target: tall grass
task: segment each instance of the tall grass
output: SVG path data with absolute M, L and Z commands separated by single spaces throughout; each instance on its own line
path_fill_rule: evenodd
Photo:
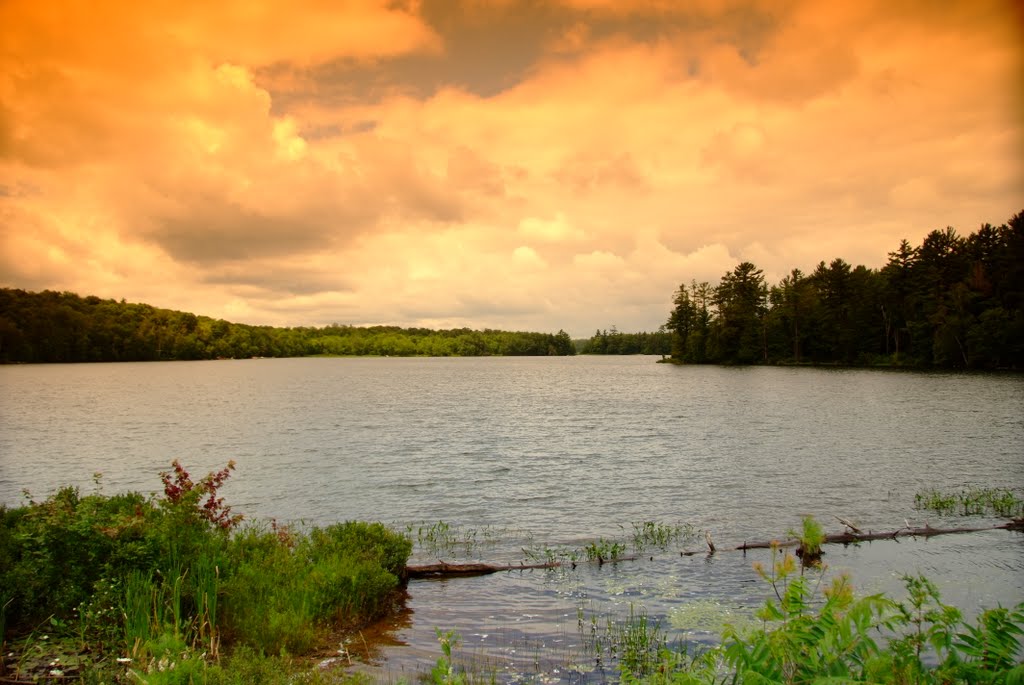
M 149 673 L 201 667 L 196 663 L 219 656 L 222 641 L 233 649 L 249 647 L 265 654 L 304 653 L 324 642 L 331 630 L 368 621 L 388 611 L 412 546 L 407 538 L 376 523 L 347 522 L 301 532 L 283 526 L 243 525 L 217 494 L 230 468 L 194 481 L 177 462 L 173 474 L 163 474 L 164 496 L 81 494 L 74 488 L 63 488 L 46 500 L 11 509 L 0 507 L 0 586 L 3 590 L 5 627 L 11 635 L 28 634 L 44 621 L 54 626 L 55 640 L 66 637 L 84 657 L 109 666 L 120 658 L 145 682 L 173 682 Z

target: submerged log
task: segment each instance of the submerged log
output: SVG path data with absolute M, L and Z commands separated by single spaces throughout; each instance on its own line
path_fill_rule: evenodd
M 405 566 L 405 579 L 421 578 L 464 577 L 486 575 L 506 571 L 555 568 L 561 566 L 563 562 L 551 562 L 536 564 L 515 564 L 499 565 L 483 563 L 452 563 L 441 562 L 434 564 Z
M 995 530 L 1005 530 L 1024 531 L 1024 518 L 1012 520 L 1006 523 L 982 527 L 934 528 L 927 524 L 923 527 L 907 527 L 892 531 L 878 532 L 853 532 L 849 530 L 843 533 L 826 535 L 824 544 L 848 544 L 875 540 L 896 539 L 903 537 L 929 537 L 948 534 L 967 533 Z M 744 543 L 734 549 L 742 551 L 753 549 L 767 549 L 774 546 L 781 547 L 789 547 L 799 545 L 799 540 L 787 540 L 783 541 L 775 541 Z
M 547 569 L 570 565 L 575 568 L 577 564 L 587 562 L 559 561 L 531 564 L 491 564 L 479 562 L 467 563 L 449 563 L 440 561 L 435 564 L 405 566 L 403 579 L 434 579 L 477 576 L 517 570 Z M 946 528 L 934 528 L 927 524 L 923 527 L 905 527 L 897 530 L 881 532 L 852 532 L 852 526 L 844 533 L 826 535 L 824 544 L 847 544 L 877 540 L 895 540 L 906 537 L 928 537 L 940 535 L 998 530 L 1024 531 L 1024 518 L 1018 518 L 1002 524 L 980 527 Z M 742 551 L 760 549 L 795 547 L 801 543 L 795 539 L 759 542 L 746 542 L 729 550 Z M 600 566 L 607 563 L 636 560 L 636 555 L 606 560 L 600 557 L 590 561 Z M 709 533 L 705 533 L 709 557 L 715 553 L 716 548 Z M 689 556 L 701 553 L 696 551 L 681 551 L 679 556 Z

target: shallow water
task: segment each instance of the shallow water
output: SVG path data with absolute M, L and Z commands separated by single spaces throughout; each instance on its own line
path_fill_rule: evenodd
M 913 494 L 925 488 L 953 489 L 968 485 L 1024 488 L 1024 378 L 1017 376 L 938 374 L 861 370 L 689 367 L 655 364 L 652 357 L 581 357 L 573 358 L 413 359 L 308 359 L 94 365 L 0 367 L 0 504 L 18 504 L 26 487 L 38 499 L 65 483 L 93 489 L 92 473 L 101 472 L 104 491 L 159 489 L 158 473 L 177 457 L 195 473 L 206 473 L 235 458 L 239 468 L 223 492 L 228 502 L 250 518 L 268 517 L 317 524 L 349 519 L 380 520 L 413 531 L 442 519 L 478 541 L 458 555 L 519 563 L 525 549 L 583 545 L 600 537 L 629 539 L 632 521 L 676 522 L 712 532 L 719 548 L 781 536 L 807 513 L 816 515 L 831 532 L 842 530 L 833 516 L 849 518 L 865 529 L 886 530 L 940 520 L 913 509 Z M 384 670 L 398 675 L 430 665 L 439 653 L 433 627 L 459 630 L 467 655 L 567 681 L 585 676 L 529 662 L 579 645 L 578 611 L 620 616 L 639 605 L 668 625 L 685 617 L 687 603 L 719 601 L 728 611 L 748 609 L 763 600 L 764 589 L 749 567 L 755 555 L 678 556 L 680 548 L 701 549 L 700 539 L 623 564 L 504 574 L 482 578 L 410 583 L 407 620 L 392 636 L 407 645 L 383 648 Z M 1001 531 L 920 541 L 883 542 L 827 552 L 833 570 L 848 570 L 865 591 L 900 589 L 899 574 L 921 570 L 938 582 L 947 598 L 968 608 L 1024 601 L 1022 536 Z M 421 560 L 456 551 L 423 549 Z M 679 625 L 673 635 L 691 636 Z

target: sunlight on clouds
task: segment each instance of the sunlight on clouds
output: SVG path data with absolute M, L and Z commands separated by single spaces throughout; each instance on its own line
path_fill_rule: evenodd
M 532 217 L 525 218 L 519 223 L 518 230 L 524 237 L 547 241 L 557 242 L 583 239 L 585 235 L 583 230 L 570 224 L 562 212 L 558 212 L 553 219 L 549 220 Z
M 529 270 L 543 268 L 547 266 L 546 262 L 541 258 L 533 248 L 526 246 L 519 246 L 513 250 L 512 256 L 515 264 Z
M 470 2 L 435 28 L 419 4 L 360 0 L 339 4 L 193 4 L 43 3 L 13 0 L 0 7 L 0 169 L 0 273 L 4 285 L 71 289 L 271 323 L 443 321 L 585 332 L 614 322 L 622 328 L 657 328 L 680 281 L 715 281 L 742 259 L 752 260 L 772 278 L 837 256 L 878 267 L 903 236 L 915 242 L 929 230 L 951 224 L 966 233 L 982 221 L 1002 222 L 1020 208 L 1022 130 L 1019 80 L 1022 52 L 1002 1 L 832 5 L 812 2 L 552 0 L 553 25 L 518 27 L 535 40 L 445 73 L 445 59 L 495 15 L 494 4 Z M 500 85 L 480 90 L 482 74 Z
M 297 134 L 297 126 L 295 120 L 289 116 L 274 123 L 273 132 L 273 138 L 277 145 L 277 150 L 279 155 L 290 161 L 295 161 L 304 157 L 307 149 L 307 142 Z
M 620 269 L 626 264 L 622 257 L 606 251 L 596 250 L 586 254 L 578 254 L 573 259 L 574 264 L 587 270 L 607 271 Z

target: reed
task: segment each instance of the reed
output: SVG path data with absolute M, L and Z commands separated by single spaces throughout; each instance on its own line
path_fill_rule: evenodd
M 957 492 L 941 491 L 934 489 L 923 490 L 915 494 L 914 507 L 919 510 L 928 510 L 942 515 L 989 516 L 1012 518 L 1021 518 L 1024 514 L 1024 499 L 1019 492 L 1006 488 L 988 488 L 971 486 Z

